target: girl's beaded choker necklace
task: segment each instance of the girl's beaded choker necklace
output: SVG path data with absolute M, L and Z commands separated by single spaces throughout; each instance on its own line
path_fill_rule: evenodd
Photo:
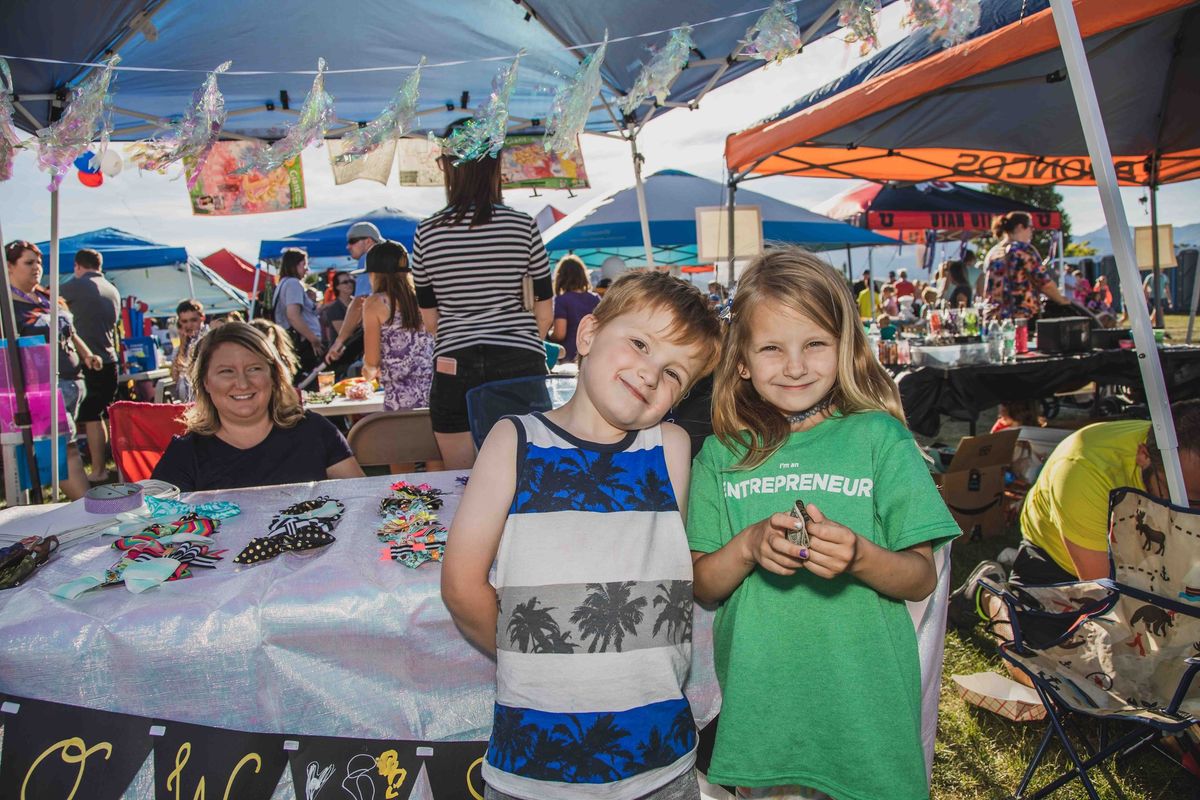
M 826 395 L 823 399 L 813 406 L 803 411 L 788 415 L 785 418 L 789 425 L 794 425 L 804 421 L 825 411 L 832 405 L 832 393 Z

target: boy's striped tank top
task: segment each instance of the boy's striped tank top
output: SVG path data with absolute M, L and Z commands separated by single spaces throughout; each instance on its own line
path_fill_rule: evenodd
M 692 632 L 692 566 L 685 531 L 667 471 L 660 427 L 631 432 L 619 443 L 599 444 L 579 440 L 539 414 L 511 418 L 518 430 L 516 490 L 497 555 L 495 579 L 500 608 L 497 624 L 497 697 L 493 730 L 483 770 L 484 779 L 498 791 L 523 798 L 638 798 L 662 786 L 694 767 L 696 735 L 691 709 L 682 690 L 690 665 Z

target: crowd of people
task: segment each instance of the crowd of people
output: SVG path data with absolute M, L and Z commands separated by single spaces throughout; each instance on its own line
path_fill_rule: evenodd
M 1032 218 L 1024 212 L 1011 212 L 995 219 L 992 232 L 997 241 L 980 261 L 975 251 L 964 248 L 959 258 L 946 260 L 939 264 L 928 281 L 910 281 L 906 269 L 889 272 L 885 282 L 873 281 L 870 270 L 864 271 L 852 290 L 857 300 L 860 318 L 866 321 L 887 317 L 887 323 L 919 324 L 926 310 L 940 307 L 955 309 L 978 305 L 982 307 L 986 318 L 1002 319 L 1020 317 L 1032 320 L 1043 314 L 1047 301 L 1060 306 L 1075 305 L 1085 310 L 1108 326 L 1115 322 L 1112 290 L 1103 274 L 1091 282 L 1078 266 L 1066 265 L 1061 287 L 1051 279 L 1041 256 L 1031 242 L 1034 232 Z M 1149 276 L 1144 285 L 1147 298 L 1151 297 Z

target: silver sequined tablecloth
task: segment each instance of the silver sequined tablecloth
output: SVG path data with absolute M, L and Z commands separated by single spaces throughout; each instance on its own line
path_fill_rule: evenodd
M 98 588 L 68 602 L 48 593 L 62 582 L 109 567 L 119 556 L 107 536 L 63 550 L 22 587 L 0 593 L 0 692 L 105 710 L 241 730 L 314 735 L 427 740 L 482 740 L 489 735 L 494 695 L 495 662 L 469 645 L 454 625 L 439 595 L 440 566 L 431 563 L 414 570 L 381 558 L 378 505 L 396 475 L 196 494 L 181 498 L 188 501 L 229 500 L 240 504 L 243 514 L 223 522 L 213 541 L 228 551 L 215 570 L 196 569 L 192 578 L 164 584 L 137 596 L 120 587 Z M 265 535 L 273 512 L 325 493 L 347 505 L 331 546 L 306 554 L 287 553 L 267 563 L 239 566 L 232 560 L 252 538 Z M 698 723 L 704 725 L 718 713 L 719 693 L 712 666 L 711 613 L 696 607 L 692 673 L 686 690 Z M 452 471 L 406 476 L 450 493 L 438 518 L 449 524 L 462 491 Z M 27 526 L 29 534 L 46 534 L 37 506 L 0 511 L 0 527 Z M 127 797 L 144 797 L 148 770 L 144 768 Z M 276 798 L 293 797 L 286 771 Z

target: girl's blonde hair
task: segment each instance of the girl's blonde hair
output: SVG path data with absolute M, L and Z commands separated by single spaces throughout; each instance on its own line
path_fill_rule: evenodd
M 194 403 L 185 413 L 183 418 L 189 432 L 209 436 L 214 435 L 221 429 L 221 420 L 204 381 L 214 354 L 220 345 L 227 343 L 239 345 L 268 363 L 272 380 L 272 390 L 267 413 L 276 427 L 293 428 L 304 415 L 298 393 L 292 386 L 287 370 L 274 345 L 257 327 L 246 323 L 231 322 L 209 332 L 200 340 L 197 353 L 190 367 L 189 376 L 194 394 Z
M 791 431 L 784 414 L 761 398 L 750 380 L 741 378 L 738 367 L 747 363 L 754 309 L 773 302 L 810 319 L 836 340 L 838 363 L 837 378 L 831 393 L 832 405 L 843 414 L 879 410 L 905 421 L 897 386 L 873 354 L 860 322 L 858 308 L 843 277 L 817 256 L 799 247 L 768 248 L 745 269 L 734 296 L 730 322 L 715 376 L 712 413 L 714 433 L 725 446 L 745 451 L 736 466 L 743 470 L 759 466 L 786 441 Z

